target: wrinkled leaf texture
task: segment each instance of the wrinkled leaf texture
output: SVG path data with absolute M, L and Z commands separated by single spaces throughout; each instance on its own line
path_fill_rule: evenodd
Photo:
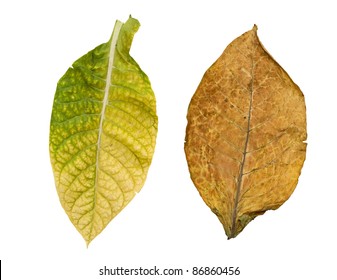
M 300 89 L 283 69 L 267 52 L 258 39 L 256 25 L 252 30 L 245 33 L 233 41 L 211 67 L 207 70 L 190 103 L 187 117 L 188 121 L 186 132 L 185 151 L 191 178 L 204 201 L 217 216 L 222 224 L 228 238 L 236 237 L 252 219 L 268 210 L 278 208 L 288 199 L 295 189 L 306 156 L 306 113 L 304 97 Z
M 97 47 L 74 62 L 58 83 L 55 95 L 50 126 L 50 155 L 56 186 L 60 201 L 69 218 L 88 244 L 97 236 L 118 213 L 128 204 L 144 184 L 154 151 L 157 129 L 156 101 L 148 78 L 129 53 L 133 38 L 139 27 L 139 22 L 135 19 L 130 17 L 125 24 L 117 20 L 110 41 Z

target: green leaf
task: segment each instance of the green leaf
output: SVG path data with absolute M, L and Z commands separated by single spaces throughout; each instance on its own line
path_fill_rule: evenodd
M 144 184 L 154 151 L 157 131 L 156 101 L 148 78 L 129 53 L 133 37 L 140 25 L 136 19 L 130 17 L 125 24 L 117 20 L 111 38 L 107 43 L 100 45 L 77 60 L 73 64 L 59 81 L 56 90 L 51 118 L 49 143 L 50 155 L 56 186 L 60 201 L 70 220 L 81 234 L 88 245 L 131 200 Z

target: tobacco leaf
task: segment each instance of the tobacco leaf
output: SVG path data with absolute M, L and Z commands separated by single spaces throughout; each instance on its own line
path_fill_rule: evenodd
M 59 81 L 56 89 L 50 125 L 50 139 L 49 143 L 50 155 L 56 186 L 60 201 L 69 218 L 88 244 L 97 236 L 118 213 L 127 205 L 144 184 L 154 151 L 157 131 L 156 101 L 148 78 L 131 56 L 129 52 L 133 38 L 139 27 L 139 22 L 135 19 L 130 17 L 126 23 L 116 21 L 113 33 L 110 39 L 107 43 L 100 45 L 77 60 L 73 64 Z
M 304 97 L 301 91 L 285 71 L 267 52 L 258 39 L 256 26 L 251 30 L 245 33 L 233 41 L 211 67 L 207 70 L 190 103 L 187 116 L 188 122 L 186 130 L 185 151 L 191 178 L 204 201 L 217 216 L 222 224 L 229 239 L 237 236 L 252 219 L 268 210 L 280 207 L 292 194 L 297 184 L 306 154 L 306 113 Z

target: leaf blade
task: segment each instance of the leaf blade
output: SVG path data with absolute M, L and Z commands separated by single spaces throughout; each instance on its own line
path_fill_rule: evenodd
M 157 129 L 156 100 L 149 81 L 146 75 L 132 58 L 129 53 L 133 37 L 139 27 L 139 22 L 130 17 L 125 24 L 117 21 L 112 35 L 108 42 L 97 47 L 76 61 L 60 80 L 56 90 L 51 120 L 50 133 L 50 155 L 57 189 L 61 203 L 71 221 L 88 244 L 97 236 L 118 213 L 127 205 L 144 184 L 154 151 Z
M 252 219 L 270 209 L 276 209 L 288 199 L 295 188 L 305 159 L 306 122 L 304 97 L 301 91 L 277 62 L 268 54 L 257 37 L 257 26 L 233 41 L 219 58 L 206 72 L 190 103 L 187 117 L 188 121 L 186 132 L 185 152 L 192 180 L 204 201 L 218 217 L 229 239 L 237 236 Z M 279 175 L 285 172 L 291 175 L 283 180 Z

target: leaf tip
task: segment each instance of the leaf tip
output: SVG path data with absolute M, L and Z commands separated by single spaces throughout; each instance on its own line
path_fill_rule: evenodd
M 252 31 L 257 32 L 258 28 L 256 24 L 255 23 L 252 29 Z
M 92 237 L 87 239 L 88 238 L 84 238 L 85 240 L 86 246 L 88 250 L 89 246 L 93 240 L 96 236 Z

